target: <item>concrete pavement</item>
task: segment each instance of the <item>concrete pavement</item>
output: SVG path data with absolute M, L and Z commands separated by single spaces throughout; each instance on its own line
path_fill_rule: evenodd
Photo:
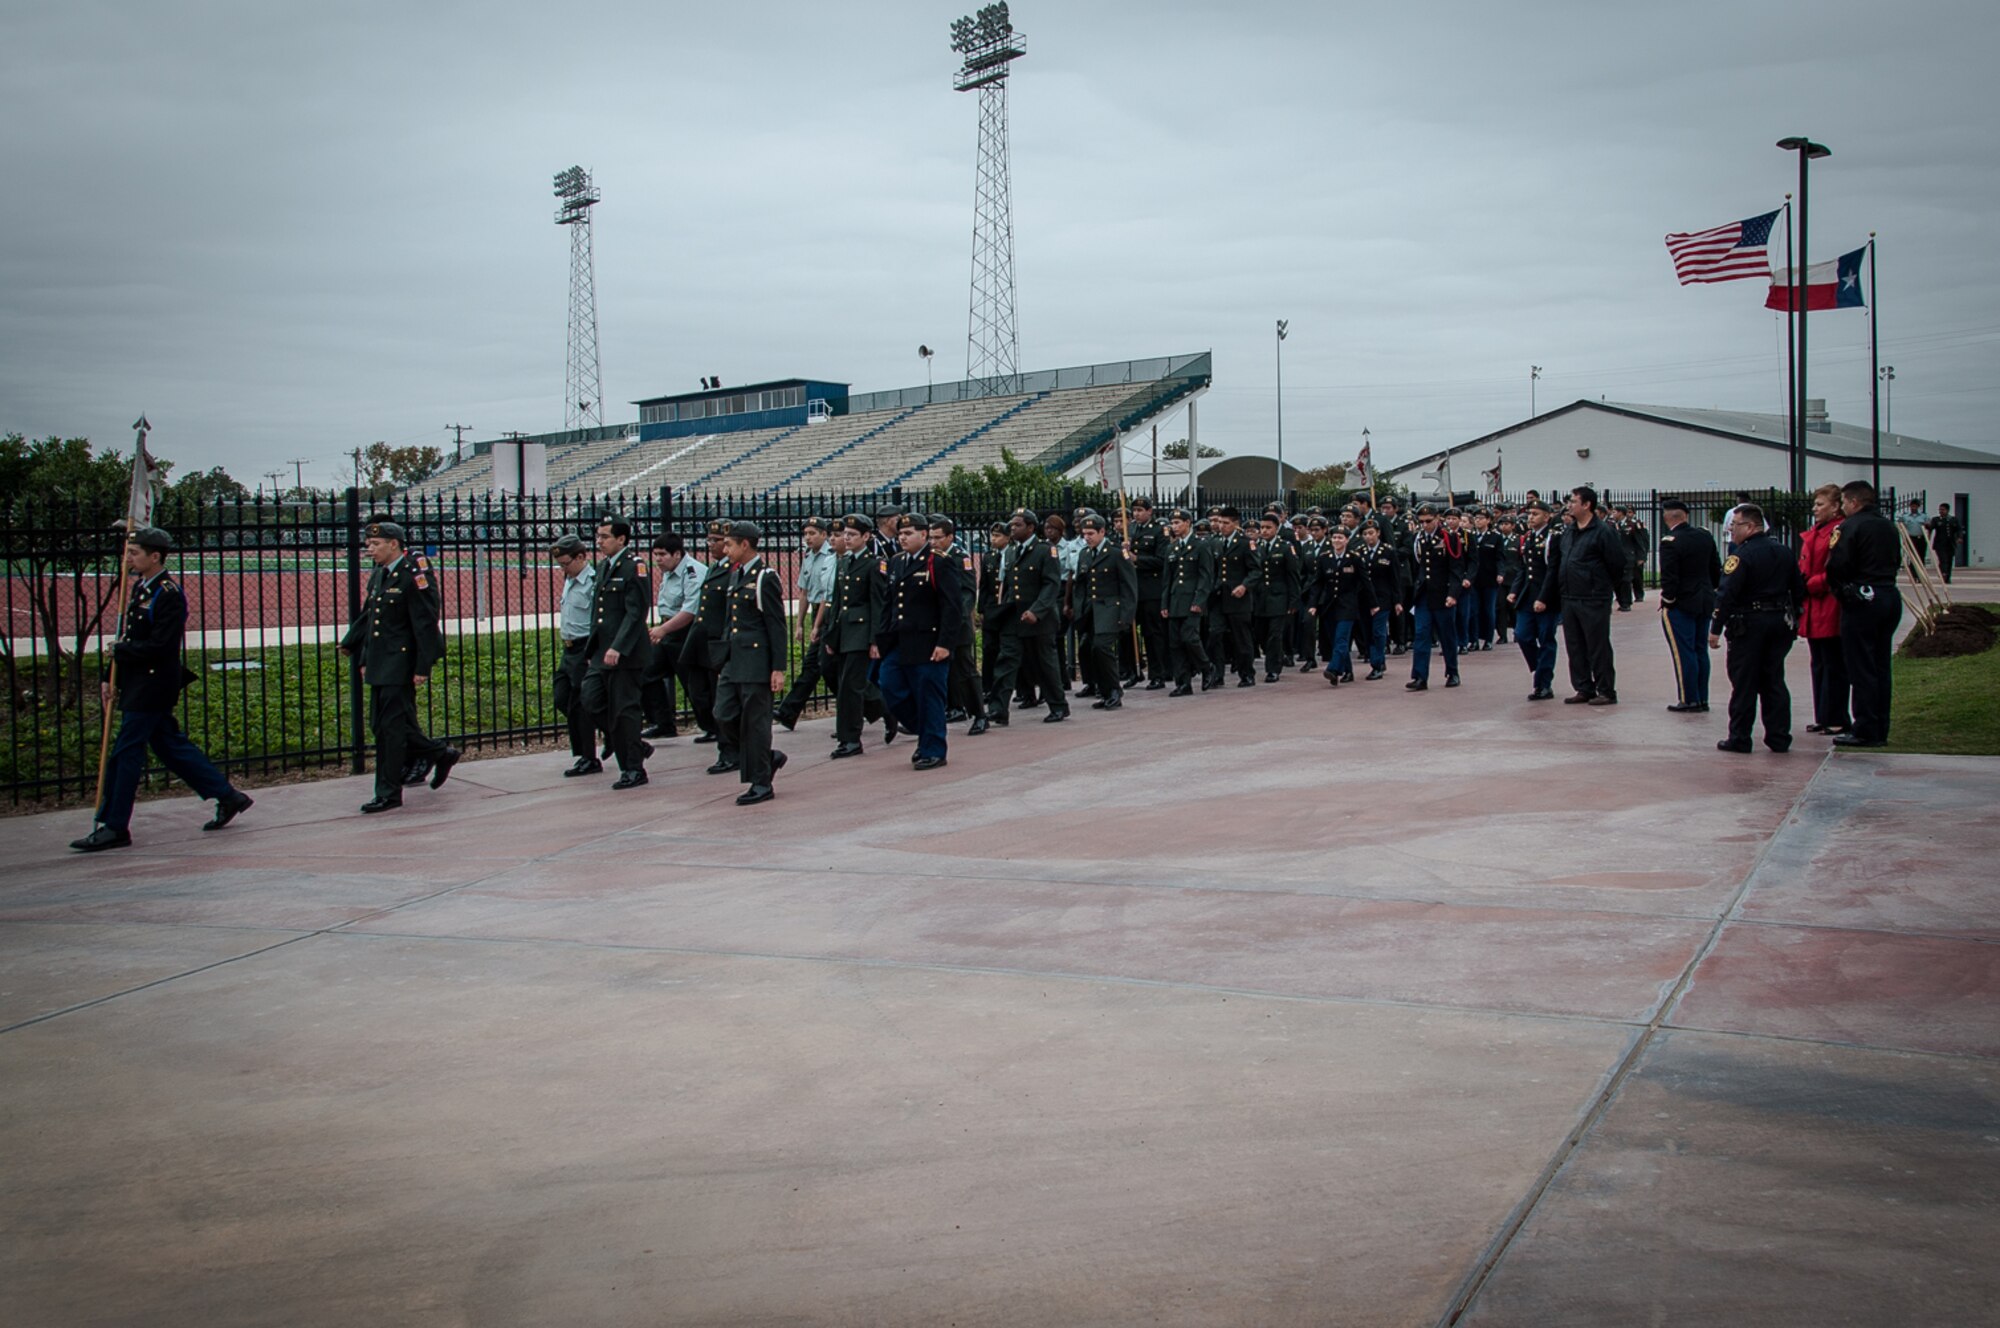
M 1392 679 L 1332 691 L 1315 676 L 1173 701 L 1140 692 L 1120 711 L 954 739 L 945 771 L 911 773 L 908 740 L 833 764 L 825 722 L 802 725 L 773 804 L 737 809 L 734 780 L 701 775 L 710 748 L 665 744 L 643 791 L 561 779 L 557 756 L 473 761 L 390 816 L 359 818 L 365 780 L 268 788 L 238 826 L 207 836 L 191 800 L 143 804 L 132 850 L 80 859 L 62 846 L 85 828 L 75 814 L 14 819 L 0 893 L 0 1322 L 30 1324 L 1489 1324 L 1974 1322 L 2000 1315 L 2000 961 L 1993 759 L 1714 752 L 1722 716 L 1669 716 L 1665 651 L 1652 607 L 1616 617 L 1621 706 L 1532 705 L 1512 646 L 1466 660 L 1464 688 L 1409 695 Z

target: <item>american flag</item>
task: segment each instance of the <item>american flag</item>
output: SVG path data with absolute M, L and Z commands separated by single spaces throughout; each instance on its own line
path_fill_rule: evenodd
M 1779 211 L 1774 211 L 1755 217 L 1691 234 L 1669 234 L 1665 238 L 1680 284 L 1707 283 L 1753 278 L 1770 280 L 1769 238 Z

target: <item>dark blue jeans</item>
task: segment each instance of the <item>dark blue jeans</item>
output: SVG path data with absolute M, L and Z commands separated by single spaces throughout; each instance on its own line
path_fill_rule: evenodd
M 1430 670 L 1430 654 L 1434 639 L 1443 651 L 1446 674 L 1450 676 L 1458 672 L 1459 640 L 1457 634 L 1458 610 L 1464 607 L 1434 609 L 1421 599 L 1414 609 L 1414 643 L 1412 647 L 1412 680 L 1427 681 Z
M 231 784 L 206 755 L 181 733 L 173 714 L 167 711 L 124 711 L 108 760 L 103 800 L 96 819 L 111 830 L 128 831 L 137 789 L 144 772 L 149 747 L 168 770 L 189 784 L 205 800 L 220 800 L 234 794 Z
M 1535 612 L 1531 605 L 1517 603 L 1515 623 L 1516 641 L 1532 673 L 1534 690 L 1551 690 L 1557 655 L 1557 642 L 1561 619 L 1560 611 Z
M 880 687 L 885 705 L 900 726 L 917 734 L 917 756 L 941 758 L 946 756 L 946 703 L 950 665 L 948 660 L 904 666 L 891 651 L 879 661 Z M 1060 704 L 1060 695 L 1049 704 Z

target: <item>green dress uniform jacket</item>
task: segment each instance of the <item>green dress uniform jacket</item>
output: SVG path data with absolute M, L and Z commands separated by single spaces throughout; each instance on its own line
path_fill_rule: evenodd
M 1157 601 L 1162 597 L 1165 580 L 1165 550 L 1170 538 L 1163 524 L 1156 520 L 1131 523 L 1130 549 L 1134 556 L 1138 598 L 1143 601 Z
M 771 673 L 786 670 L 789 656 L 789 625 L 780 575 L 756 557 L 742 567 L 713 578 L 723 583 L 727 608 L 718 648 L 720 677 L 725 680 L 768 687 Z
M 1053 636 L 1059 630 L 1063 575 L 1058 554 L 1047 542 L 1038 536 L 1014 545 L 1003 576 L 1000 601 L 1006 634 L 1018 636 Z M 1021 617 L 1025 611 L 1032 611 L 1036 620 L 1030 624 Z
M 1170 618 L 1189 617 L 1198 605 L 1205 613 L 1214 590 L 1215 572 L 1213 552 L 1205 541 L 1191 536 L 1184 540 L 1168 542 L 1163 555 L 1164 579 L 1162 602 Z
M 653 595 L 647 562 L 634 556 L 629 547 L 597 563 L 592 608 L 593 627 L 585 655 L 592 666 L 604 668 L 604 653 L 613 649 L 620 653 L 616 669 L 642 670 L 648 658 L 650 641 L 647 630 Z
M 406 685 L 427 674 L 444 658 L 444 642 L 440 624 L 441 596 L 426 555 L 407 553 L 389 568 L 377 567 L 371 574 L 361 612 L 341 639 L 340 646 L 359 660 L 369 685 Z
M 1139 596 L 1136 566 L 1107 538 L 1094 549 L 1087 545 L 1080 555 L 1073 590 L 1074 619 L 1081 628 L 1093 634 L 1115 634 L 1128 628 L 1135 620 Z
M 1214 539 L 1214 594 L 1216 611 L 1225 616 L 1251 616 L 1257 603 L 1262 583 L 1261 568 L 1245 534 L 1239 530 Z M 1239 598 L 1232 593 L 1239 586 L 1246 587 L 1246 593 Z
M 1259 617 L 1281 617 L 1291 613 L 1299 606 L 1300 560 L 1297 544 L 1281 536 L 1260 542 L 1252 554 L 1254 576 L 1251 590 L 1239 604 L 1249 602 L 1251 613 Z
M 830 603 L 822 636 L 825 644 L 836 653 L 866 652 L 873 643 L 887 594 L 888 560 L 872 551 L 843 554 L 835 573 L 833 597 Z

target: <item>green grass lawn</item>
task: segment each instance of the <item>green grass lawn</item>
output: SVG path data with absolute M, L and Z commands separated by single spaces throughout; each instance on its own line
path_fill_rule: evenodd
M 1898 653 L 1894 661 L 1890 751 L 1962 755 L 2000 755 L 2000 645 L 1976 655 L 1934 659 L 1914 659 Z M 2000 611 L 2000 605 L 1987 604 L 1989 610 Z

